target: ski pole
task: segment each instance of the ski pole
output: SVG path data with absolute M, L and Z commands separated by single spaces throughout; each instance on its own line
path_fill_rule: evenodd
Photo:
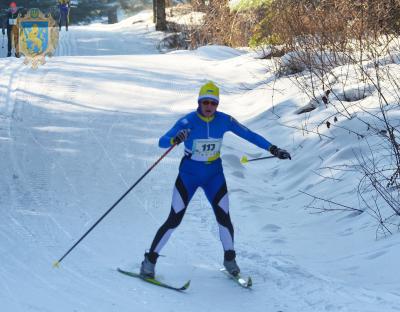
M 277 156 L 269 156 L 257 158 L 251 159 L 250 160 L 245 156 L 244 155 L 241 159 L 241 163 L 243 163 L 243 164 L 248 162 L 260 160 L 265 159 L 275 158 Z
M 174 147 L 178 144 L 174 144 L 141 176 L 116 202 L 90 227 L 86 232 L 68 251 L 58 260 L 53 263 L 53 267 L 59 267 L 61 261 L 80 243 L 98 224 L 110 213 L 127 194 L 146 176 Z

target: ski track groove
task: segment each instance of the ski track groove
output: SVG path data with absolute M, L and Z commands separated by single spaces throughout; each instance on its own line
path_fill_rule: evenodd
M 14 169 L 14 175 L 16 172 L 20 180 L 24 181 L 24 191 L 13 192 L 16 195 L 11 197 L 17 199 L 17 202 L 12 206 L 15 210 L 13 214 L 24 209 L 23 202 L 30 202 L 26 197 L 27 195 L 40 211 L 40 207 L 47 207 L 47 197 L 44 196 L 43 190 L 50 190 L 48 183 L 49 175 L 48 166 L 42 166 L 41 170 L 28 175 L 24 173 L 29 171 L 25 168 L 20 168 L 23 161 L 19 161 L 21 153 L 16 152 L 14 149 L 10 149 L 10 159 Z M 23 120 L 23 114 L 26 103 L 33 104 L 28 102 L 23 94 L 20 101 L 18 98 L 18 86 L 14 88 L 13 99 L 8 101 L 8 103 L 13 103 L 13 117 L 14 123 L 10 123 L 9 129 L 9 133 L 14 142 L 24 141 L 24 138 L 31 138 L 35 145 L 37 145 L 45 153 L 49 150 L 41 144 L 35 137 L 30 129 L 28 134 L 24 127 L 15 125 L 15 121 Z M 14 217 L 10 216 L 13 223 L 22 230 L 17 230 L 18 233 L 36 245 L 46 245 L 46 243 L 54 241 L 54 237 L 50 237 L 50 241 L 45 239 L 51 232 L 45 230 L 41 234 L 46 236 L 37 237 L 35 233 L 30 231 L 28 226 L 18 220 L 18 216 Z M 27 270 L 34 278 L 50 288 L 55 288 L 52 284 L 48 282 L 39 275 L 28 269 L 25 264 L 16 258 L 14 263 L 22 269 Z M 24 88 L 21 90 L 27 90 L 26 81 L 26 76 L 19 75 L 20 79 L 24 82 Z M 52 216 L 50 220 L 54 222 L 58 228 L 62 228 Z M 19 194 L 24 194 L 25 198 L 21 200 L 21 204 L 18 202 L 21 198 Z M 46 94 L 45 90 L 39 90 L 38 94 Z M 47 258 L 51 259 L 46 249 L 41 252 L 46 252 Z M 47 83 L 41 83 L 42 87 Z M 17 188 L 20 188 L 20 184 L 18 184 Z
M 47 90 L 51 90 L 54 88 L 63 88 L 65 96 L 63 98 L 68 98 L 68 102 L 75 103 L 78 86 L 78 84 L 75 79 L 59 81 L 59 76 L 51 77 L 51 80 L 45 81 L 41 84 L 47 86 L 43 93 L 45 95 L 40 98 L 40 102 L 43 102 L 45 98 L 49 95 Z M 61 163 L 62 160 L 56 160 L 51 156 L 51 162 L 55 168 L 59 168 L 61 170 L 62 174 L 68 185 L 76 196 L 74 196 L 75 200 L 75 205 L 79 206 L 79 216 L 85 216 L 86 224 L 90 223 L 92 218 L 88 212 L 84 210 L 84 206 L 81 200 L 79 195 L 82 194 L 76 188 L 74 184 L 70 179 L 67 171 Z M 52 220 L 61 231 L 65 233 L 68 238 L 76 238 L 68 231 L 53 217 Z M 40 145 L 45 151 L 49 149 L 40 144 Z M 59 141 L 53 148 L 57 148 L 60 143 Z M 64 42 L 70 42 L 67 40 L 61 40 Z M 60 140 L 64 139 L 64 136 L 61 136 Z M 39 107 L 41 107 L 41 103 L 39 103 Z
M 11 128 L 13 120 L 16 98 L 16 91 L 18 88 L 20 76 L 18 74 L 22 67 L 22 65 L 11 64 L 10 60 L 7 64 L 7 69 L 2 74 L 7 77 L 8 84 L 7 93 L 5 97 L 5 108 L 4 112 L 5 120 L 4 118 L 6 133 L 4 134 L 10 142 L 13 140 L 11 132 Z M 8 183 L 10 193 L 4 197 L 9 198 L 11 205 L 6 205 L 12 209 L 7 212 L 12 221 L 13 219 L 12 215 L 13 211 L 12 210 L 18 207 L 15 199 L 19 197 L 19 193 L 16 189 L 14 183 L 10 182 L 12 183 Z M 8 160 L 12 159 L 12 143 L 7 144 L 7 148 L 6 153 Z M 5 172 L 9 173 L 4 175 L 10 179 L 16 176 L 13 169 L 8 167 Z M 14 223 L 19 229 L 19 223 Z M 25 230 L 23 227 L 23 232 Z
M 25 161 L 20 160 L 20 156 L 25 154 L 18 152 L 15 149 L 11 149 L 11 156 L 10 158 L 13 164 L 14 171 L 16 172 L 20 180 L 26 182 L 24 187 L 28 186 L 24 195 L 29 197 L 39 210 L 43 203 L 43 199 L 38 195 L 44 193 L 41 191 L 49 189 L 49 175 L 46 171 L 47 167 L 43 166 L 40 170 L 35 170 L 28 175 L 25 173 L 29 171 L 30 168 L 21 168 Z M 26 129 L 22 124 L 18 125 L 17 123 L 24 120 L 23 116 L 18 114 L 24 110 L 24 106 L 26 102 L 25 92 L 21 97 L 21 99 L 15 102 L 14 116 L 18 116 L 12 125 L 15 127 L 10 127 L 10 133 L 14 142 L 20 142 L 20 144 L 25 144 L 24 138 L 30 137 L 26 135 Z M 23 87 L 22 90 L 26 90 L 26 74 L 22 78 Z M 25 200 L 24 199 L 18 207 L 23 207 L 22 202 L 30 202 Z M 17 94 L 15 99 L 18 99 Z M 30 135 L 32 133 L 28 130 Z
M 50 154 L 51 149 L 45 146 L 36 138 L 34 133 L 31 131 L 30 132 L 33 141 L 43 150 L 43 152 L 48 154 L 48 156 L 51 160 L 51 164 L 53 164 L 54 168 L 59 168 L 68 185 L 76 196 L 73 198 L 79 198 L 79 193 L 75 186 L 69 178 L 64 167 L 60 163 L 61 160 L 55 160 Z M 47 91 L 59 86 L 60 84 L 56 77 L 53 77 L 45 75 L 41 85 L 49 87 L 45 88 L 40 94 L 44 94 L 38 99 L 38 105 L 40 108 L 42 103 L 43 105 L 45 101 L 44 99 L 49 95 Z M 49 216 L 56 226 L 69 238 L 73 238 L 73 236 L 63 227 L 61 225 L 52 215 Z M 72 82 L 72 87 L 67 86 L 67 90 L 73 91 L 69 93 L 75 94 L 77 86 L 75 82 Z M 88 220 L 89 216 L 83 209 L 80 215 L 85 215 Z M 56 143 L 55 147 L 56 147 L 61 143 Z
M 29 177 L 25 175 L 25 185 L 29 185 L 28 190 L 34 203 L 35 203 L 37 207 L 47 207 L 48 203 L 45 198 L 42 198 L 37 195 L 38 191 L 49 188 L 45 181 L 50 181 L 49 177 L 48 166 L 44 166 L 40 174 L 35 174 Z M 49 152 L 49 147 L 44 146 L 35 136 L 30 130 L 30 136 L 33 142 L 41 149 L 48 159 L 45 163 L 56 163 Z M 92 281 L 88 278 L 85 278 L 75 270 L 69 270 L 69 272 L 77 276 L 86 283 L 109 294 L 113 293 L 105 287 L 101 287 L 97 282 Z M 77 86 L 73 84 L 64 86 L 67 94 L 74 95 Z M 35 278 L 40 281 L 45 285 L 54 289 L 54 286 L 38 275 L 34 274 Z M 42 83 L 43 86 L 46 85 L 48 89 L 58 86 L 58 81 L 54 80 L 51 85 L 45 82 Z M 71 236 L 53 217 L 50 218 L 62 232 L 67 233 Z M 89 217 L 87 223 L 91 223 L 93 217 L 89 216 L 87 212 L 80 207 L 80 215 L 84 214 Z M 39 97 L 38 106 L 41 107 L 44 101 L 45 96 Z M 20 170 L 19 166 L 16 166 L 18 173 L 21 178 L 24 177 L 23 172 L 25 170 Z M 38 240 L 35 234 L 29 233 L 36 244 Z M 37 93 L 47 95 L 45 90 Z M 20 224 L 22 228 L 28 231 L 24 225 Z M 36 119 L 35 122 L 41 124 L 40 120 Z M 92 252 L 85 245 L 84 249 L 88 249 L 87 251 Z M 22 268 L 24 267 L 24 263 L 19 263 Z M 73 97 L 69 99 L 73 102 L 74 98 Z M 16 154 L 14 154 L 14 159 L 17 159 Z M 68 179 L 68 175 L 66 175 L 66 179 Z M 63 172 L 66 172 L 63 167 Z M 45 239 L 42 236 L 41 240 Z M 29 104 L 33 106 L 33 103 Z

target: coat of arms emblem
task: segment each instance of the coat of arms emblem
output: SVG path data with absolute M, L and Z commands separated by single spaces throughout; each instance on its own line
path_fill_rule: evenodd
M 36 68 L 41 64 L 45 64 L 45 56 L 52 56 L 57 46 L 59 34 L 54 20 L 50 15 L 46 16 L 38 9 L 30 9 L 25 17 L 19 17 L 17 22 L 19 25 L 19 52 L 25 55 L 25 59 L 24 63 L 27 64 L 32 63 L 32 68 Z

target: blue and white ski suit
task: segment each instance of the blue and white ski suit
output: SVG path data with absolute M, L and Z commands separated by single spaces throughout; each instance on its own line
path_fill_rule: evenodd
M 220 156 L 220 150 L 225 132 L 229 131 L 263 149 L 269 150 L 271 143 L 261 136 L 253 132 L 225 113 L 219 112 L 208 118 L 201 115 L 199 110 L 188 114 L 177 121 L 175 125 L 164 135 L 159 140 L 159 147 L 168 148 L 173 144 L 173 139 L 180 130 L 190 129 L 190 134 L 184 143 L 185 149 L 185 155 L 182 159 L 179 169 L 179 173 L 174 187 L 170 214 L 165 222 L 158 230 L 149 251 L 159 253 L 168 240 L 173 231 L 181 222 L 188 205 L 197 188 L 201 187 L 204 191 L 208 200 L 211 204 L 219 226 L 220 238 L 224 251 L 234 250 L 234 230 L 230 219 L 228 193 Z

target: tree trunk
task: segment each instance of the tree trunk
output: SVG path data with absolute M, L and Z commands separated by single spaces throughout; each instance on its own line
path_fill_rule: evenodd
M 108 9 L 108 24 L 111 24 L 118 23 L 117 10 L 117 6 L 115 6 Z
M 107 0 L 108 7 L 107 12 L 108 20 L 108 24 L 113 24 L 118 22 L 117 11 L 118 7 L 119 6 L 115 4 L 114 0 Z
M 156 30 L 161 31 L 165 31 L 166 29 L 166 19 L 165 4 L 165 0 L 156 0 Z
M 152 1 L 153 5 L 153 23 L 156 23 L 157 6 L 156 1 L 158 0 L 154 0 Z

